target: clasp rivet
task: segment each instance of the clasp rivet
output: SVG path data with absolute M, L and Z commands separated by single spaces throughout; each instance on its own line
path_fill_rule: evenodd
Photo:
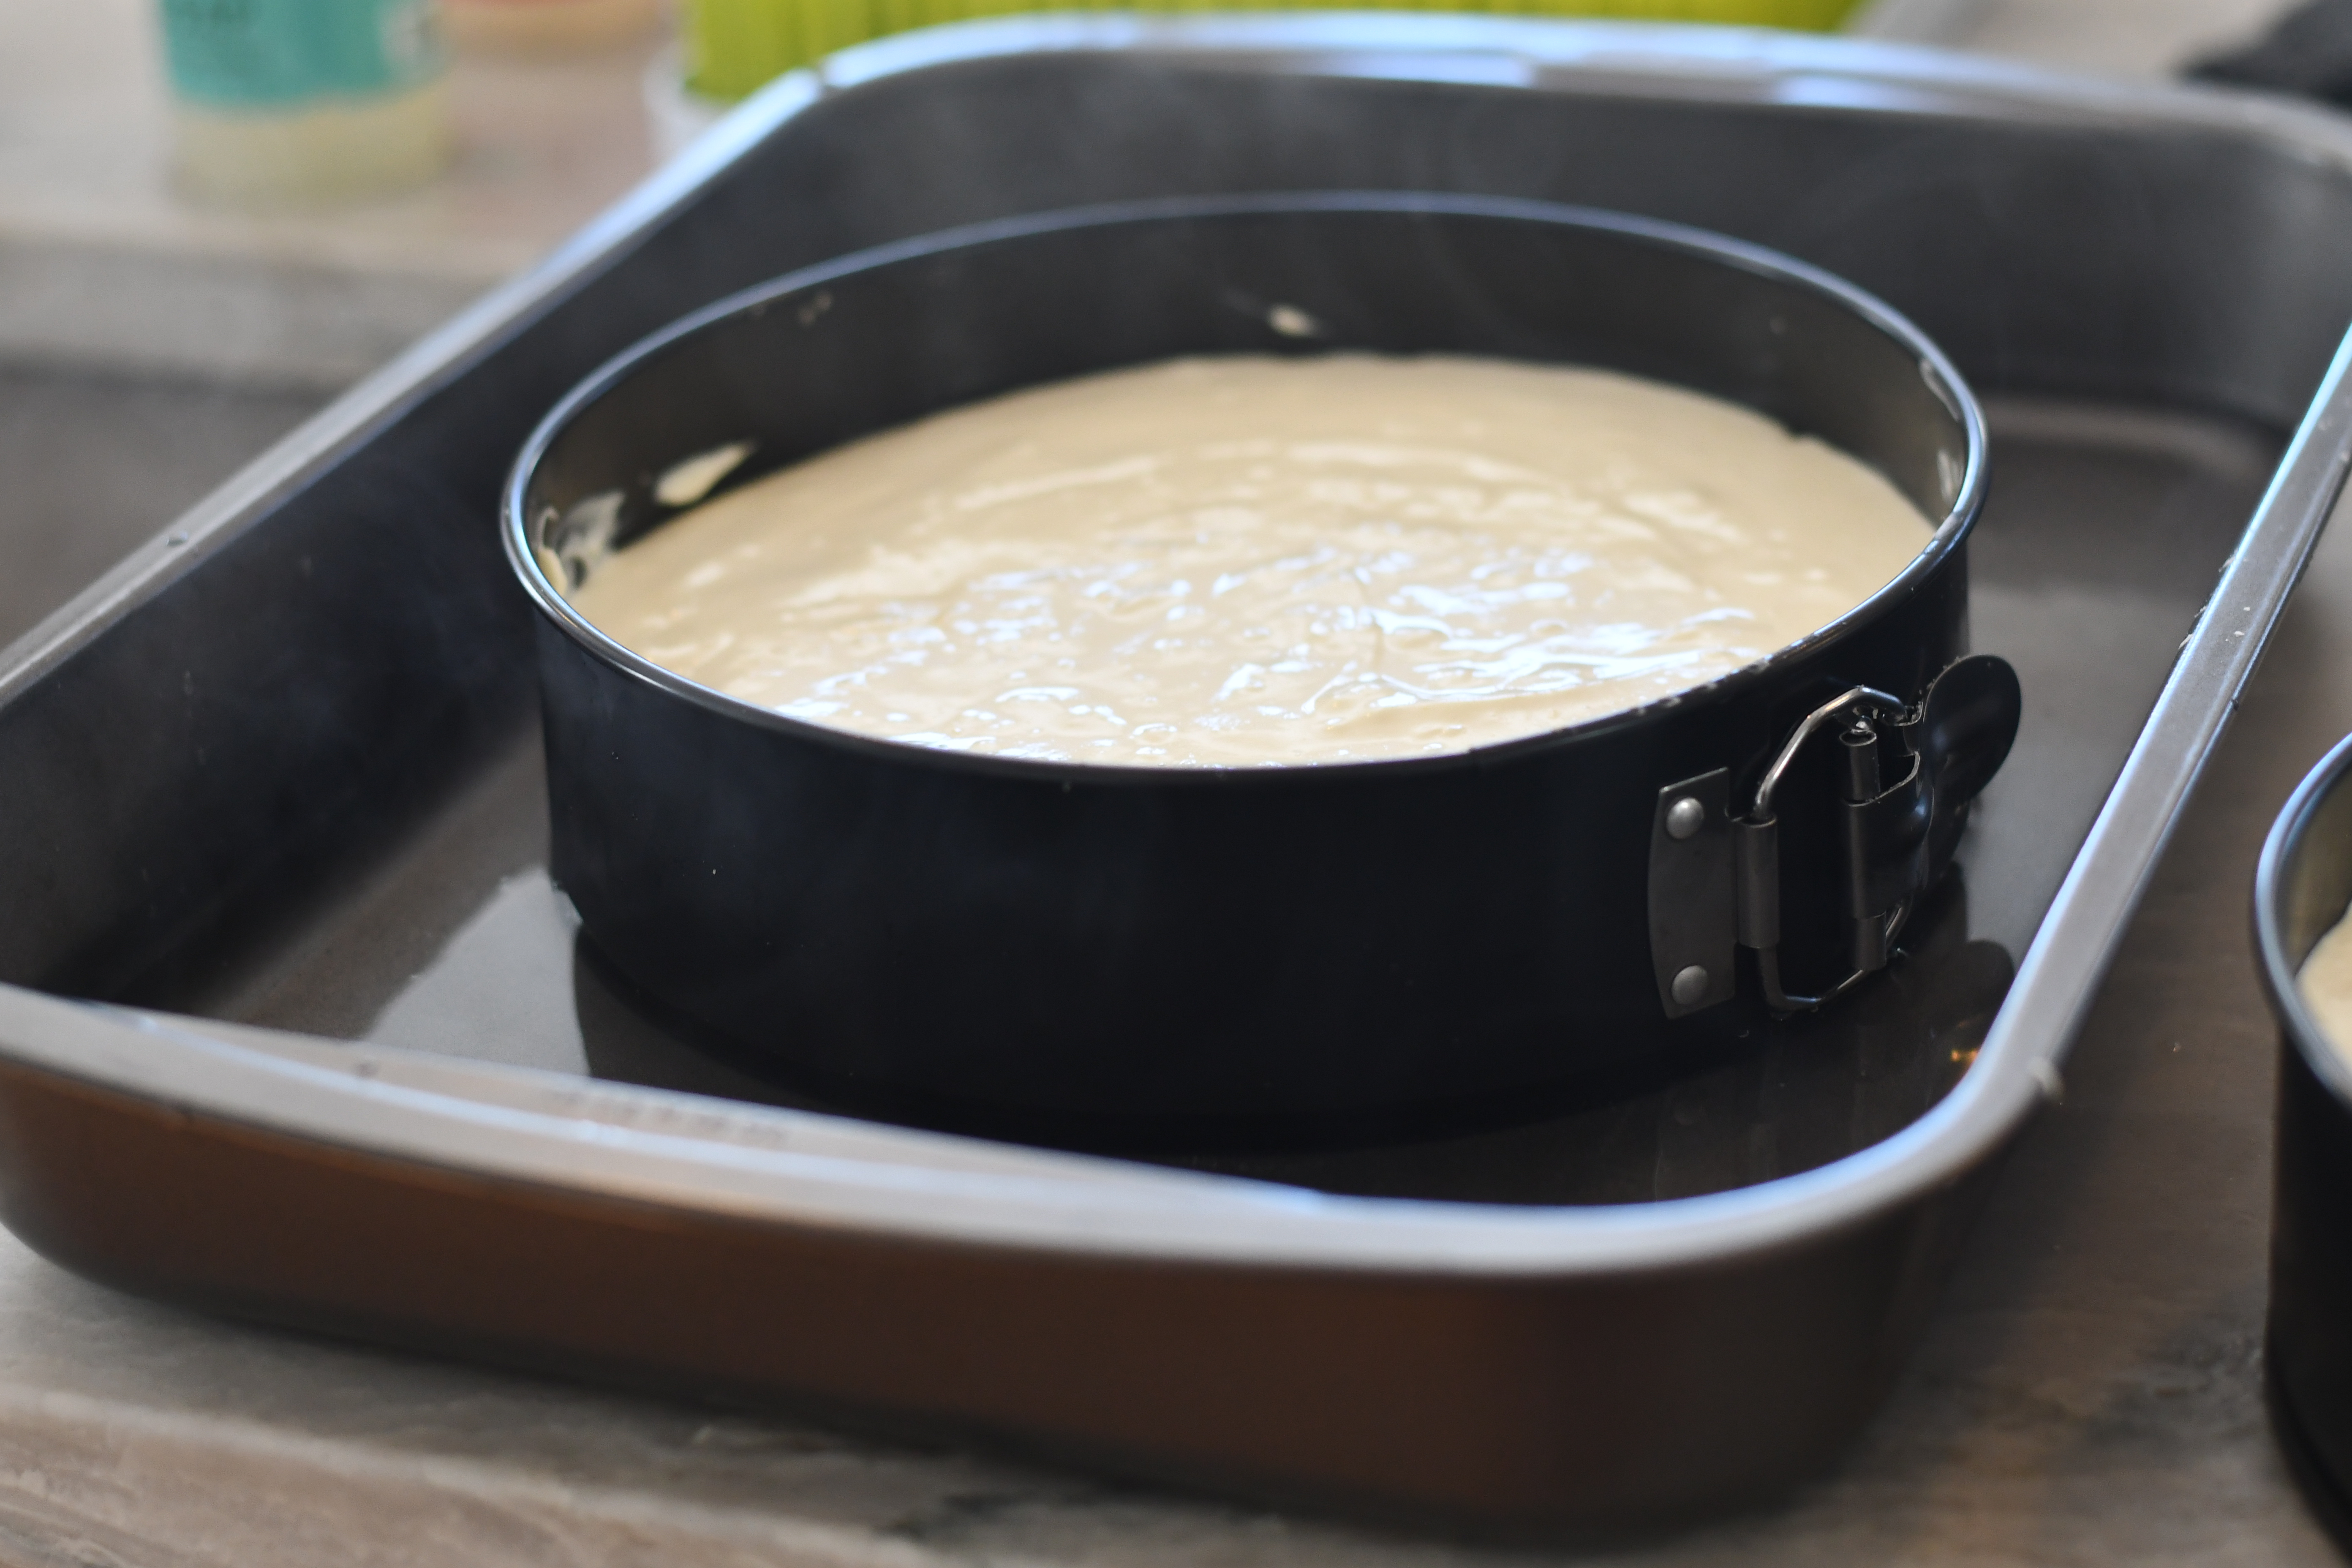
M 1685 796 L 1675 801 L 1665 814 L 1665 828 L 1670 837 L 1678 841 L 1688 839 L 1696 834 L 1704 825 L 1706 814 L 1704 805 L 1694 796 Z
M 1677 1006 L 1693 1007 L 1706 997 L 1711 977 L 1703 966 L 1693 964 L 1681 969 L 1674 977 L 1671 984 L 1671 994 Z

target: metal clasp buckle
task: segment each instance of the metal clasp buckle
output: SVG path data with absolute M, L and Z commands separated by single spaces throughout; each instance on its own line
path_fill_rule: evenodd
M 1908 918 L 1951 857 L 1969 805 L 2002 763 L 2013 741 L 2022 703 L 2014 672 L 1998 658 L 1979 655 L 1957 662 L 1930 682 L 1916 707 L 1874 687 L 1855 686 L 1807 714 L 1784 741 L 1759 780 L 1747 813 L 1733 815 L 1730 769 L 1718 768 L 1658 791 L 1651 842 L 1649 896 L 1652 953 L 1661 1005 L 1670 1019 L 1727 1002 L 1738 994 L 1736 950 L 1748 948 L 1766 1005 L 1781 1016 L 1820 1007 L 1885 966 Z M 1844 749 L 1839 806 L 1843 828 L 1836 885 L 1845 929 L 1847 976 L 1819 994 L 1792 994 L 1784 985 L 1780 967 L 1782 872 L 1775 795 L 1808 742 L 1833 731 Z M 1808 882 L 1819 887 L 1826 868 L 1815 868 Z
M 1870 687 L 1855 687 L 1805 716 L 1760 779 L 1750 812 L 1732 826 L 1737 888 L 1737 942 L 1753 951 L 1766 1005 L 1779 1015 L 1811 1010 L 1834 999 L 1884 966 L 1920 889 L 1932 801 L 1918 756 L 1906 739 L 1918 716 L 1898 699 Z M 1792 994 L 1784 989 L 1780 969 L 1780 885 L 1778 819 L 1772 809 L 1773 795 L 1806 742 L 1839 720 L 1845 761 L 1843 785 L 1845 919 L 1850 973 L 1819 995 Z

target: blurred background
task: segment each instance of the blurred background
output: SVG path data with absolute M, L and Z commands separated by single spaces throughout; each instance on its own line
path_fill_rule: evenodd
M 0 646 L 23 637 L 107 567 L 333 395 L 483 291 L 535 260 L 758 86 L 838 47 L 905 26 L 1032 7 L 1006 0 L 0 0 L 0 459 L 13 481 L 0 488 Z M 2281 21 L 2281 0 L 1568 0 L 1557 9 L 1505 3 L 1477 7 L 1788 26 L 1993 53 L 2032 64 L 2146 78 L 2249 47 Z M 2284 53 L 2305 68 L 2315 50 L 2292 46 Z

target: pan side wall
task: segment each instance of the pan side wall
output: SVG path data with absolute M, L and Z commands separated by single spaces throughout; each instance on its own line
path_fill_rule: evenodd
M 851 1414 L 890 1429 L 991 1437 L 1087 1465 L 1167 1481 L 1475 1530 L 1543 1533 L 1634 1526 L 1766 1497 L 1822 1465 L 1849 1440 L 1891 1382 L 1983 1188 L 1986 1175 L 1804 1247 L 1694 1270 L 1631 1277 L 1390 1278 L 1178 1267 L 901 1244 L 812 1227 L 763 1226 L 456 1174 L 181 1113 L 24 1067 L 0 1067 L 0 1218 L 46 1255 L 97 1279 L 214 1311 L 683 1394 L 715 1394 Z
M 929 758 L 782 732 L 692 702 L 615 668 L 551 625 L 541 630 L 553 871 L 605 958 L 633 982 L 846 1104 L 908 1095 L 915 1119 L 967 1126 L 990 1105 L 1071 1119 L 1390 1118 L 1479 1103 L 1679 1044 L 1695 1048 L 1751 1021 L 1736 1006 L 1667 1024 L 1652 978 L 1647 922 L 1649 830 L 1659 788 L 1716 766 L 1750 772 L 1803 710 L 1856 682 L 1911 692 L 1965 649 L 1966 562 L 1958 552 L 1874 624 L 1748 689 L 1544 751 L 1443 768 L 1143 782 L 977 774 Z M 1829 931 L 1838 859 L 1820 836 L 1790 840 L 1787 907 Z

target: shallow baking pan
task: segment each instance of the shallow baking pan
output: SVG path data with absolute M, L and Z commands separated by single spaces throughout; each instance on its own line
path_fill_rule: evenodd
M 2352 414 L 2337 346 L 2352 307 L 2352 133 L 2325 115 L 2200 92 L 2098 87 L 1939 58 L 1758 35 L 1421 16 L 1003 22 L 887 41 L 778 86 L 554 258 L 351 394 L 0 661 L 0 1211 L 13 1230 L 91 1277 L 205 1309 L 517 1364 L 992 1442 L 1184 1485 L 1483 1528 L 1595 1530 L 1731 1506 L 1789 1485 L 1837 1453 L 1888 1386 L 2004 1150 L 2041 1100 L 2156 856 L 2343 481 Z M 1097 201 L 1311 188 L 1449 190 L 1620 208 L 1759 241 L 1853 279 L 1919 323 L 1989 402 L 1993 487 L 1969 555 L 1974 644 L 2015 664 L 2027 699 L 2019 741 L 1902 961 L 1840 1006 L 1439 1138 L 1119 1161 L 925 1132 L 787 1103 L 597 963 L 551 882 L 527 608 L 498 555 L 499 483 L 532 424 L 596 363 L 678 314 L 793 268 L 948 226 Z

